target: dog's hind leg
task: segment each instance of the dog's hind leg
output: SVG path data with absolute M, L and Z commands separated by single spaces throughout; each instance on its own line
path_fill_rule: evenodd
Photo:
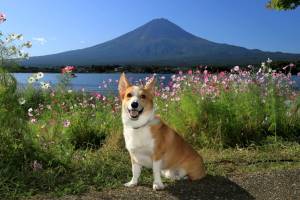
M 161 173 L 163 177 L 173 180 L 178 180 L 186 178 L 186 171 L 183 169 L 168 169 L 166 170 L 162 170 Z

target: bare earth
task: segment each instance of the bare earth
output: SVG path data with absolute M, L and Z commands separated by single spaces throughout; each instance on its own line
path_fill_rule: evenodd
M 166 189 L 163 191 L 156 192 L 152 191 L 151 185 L 140 186 L 133 188 L 127 188 L 123 187 L 118 189 L 110 190 L 106 190 L 101 192 L 91 191 L 79 196 L 65 196 L 58 199 L 63 200 L 85 200 L 108 199 L 125 199 L 132 200 L 136 199 L 140 200 L 149 199 L 167 199 L 174 200 L 185 199 L 189 200 L 196 199 L 237 199 L 242 200 L 257 199 L 268 200 L 266 199 L 275 200 L 279 199 L 286 200 L 294 199 L 296 200 L 300 200 L 300 169 L 295 170 L 279 171 L 274 171 L 266 173 L 236 174 L 229 177 L 215 176 L 208 175 L 207 177 L 200 181 L 196 182 L 191 182 L 187 180 L 176 182 L 168 185 Z M 52 200 L 56 198 L 40 196 L 35 196 L 34 200 Z

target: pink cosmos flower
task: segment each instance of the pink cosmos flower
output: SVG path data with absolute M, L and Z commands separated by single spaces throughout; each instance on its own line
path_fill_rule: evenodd
M 193 71 L 192 70 L 188 70 L 188 75 L 192 75 L 193 73 Z
M 289 65 L 291 68 L 297 66 L 295 64 L 291 63 Z
M 63 68 L 61 72 L 63 73 L 61 74 L 69 73 L 73 72 L 75 69 L 75 67 L 73 66 L 67 66 Z
M 65 128 L 69 127 L 71 123 L 70 122 L 69 120 L 65 120 L 63 123 L 63 124 Z
M 0 23 L 4 22 L 5 20 L 6 22 L 6 15 L 4 13 L 0 13 Z
M 219 75 L 221 78 L 225 76 L 225 71 L 224 73 L 223 71 L 219 73 Z
M 97 100 L 101 100 L 102 95 L 99 93 L 95 93 L 95 96 Z
M 300 77 L 300 72 L 298 72 L 297 75 L 298 76 Z
M 205 85 L 208 81 L 209 82 L 208 76 L 206 76 L 205 75 L 204 80 Z

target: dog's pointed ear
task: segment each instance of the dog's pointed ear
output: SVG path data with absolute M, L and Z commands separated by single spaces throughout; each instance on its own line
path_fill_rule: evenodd
M 120 77 L 118 88 L 121 99 L 123 99 L 127 88 L 131 86 L 131 85 L 126 77 L 125 73 L 123 72 Z
M 155 93 L 155 87 L 156 81 L 155 76 L 152 76 L 147 82 L 144 87 L 146 90 L 150 91 L 153 96 Z

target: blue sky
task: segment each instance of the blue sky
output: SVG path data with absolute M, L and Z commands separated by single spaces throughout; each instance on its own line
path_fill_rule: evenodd
M 249 48 L 257 48 L 262 50 L 277 51 L 300 53 L 300 8 L 293 11 L 282 12 L 269 10 L 265 8 L 266 0 L 155 0 L 52 0 L 0 0 L 0 12 L 7 14 L 7 21 L 0 25 L 0 30 L 5 33 L 23 33 L 24 39 L 33 41 L 33 47 L 29 51 L 31 55 L 43 55 L 87 47 L 101 43 L 121 35 L 155 18 L 166 18 L 180 26 L 184 29 L 198 36 L 212 41 L 237 45 Z

